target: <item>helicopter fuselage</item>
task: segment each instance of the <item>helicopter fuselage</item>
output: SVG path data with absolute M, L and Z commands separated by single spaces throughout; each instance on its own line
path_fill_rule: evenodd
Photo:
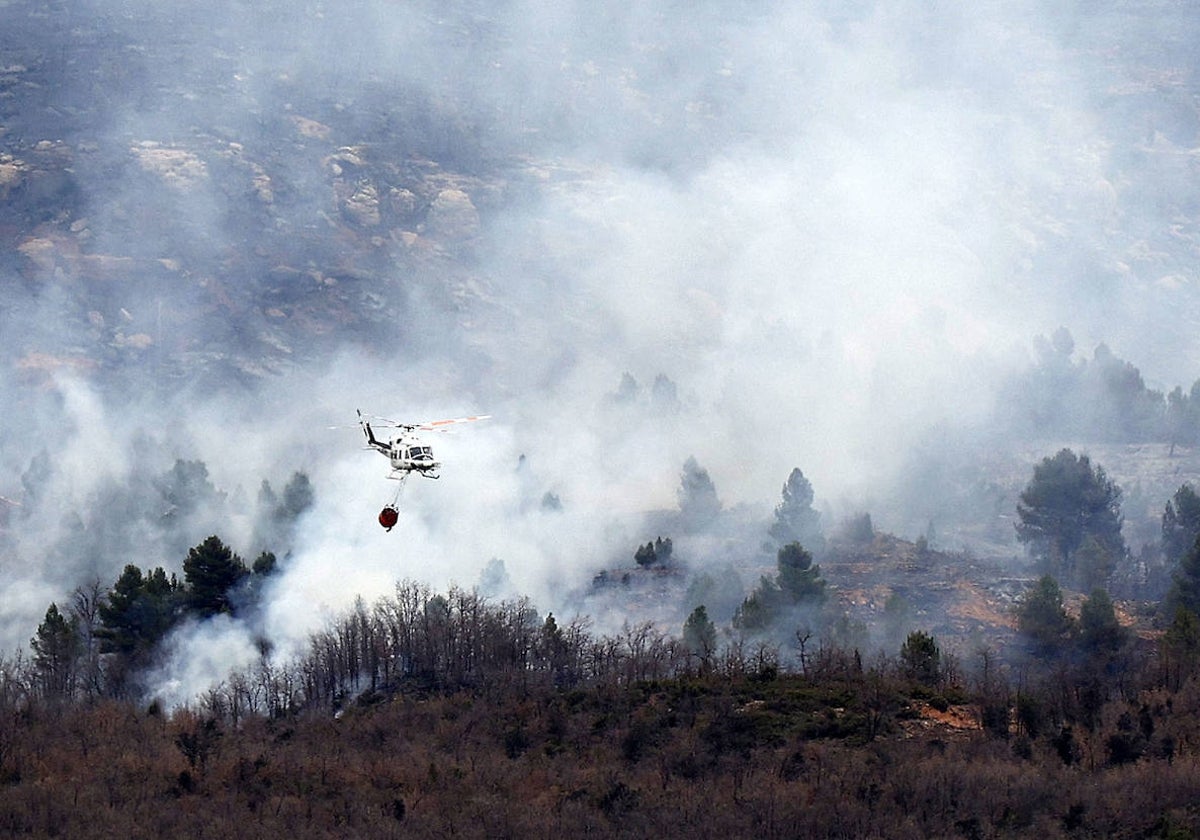
M 426 477 L 435 479 L 439 477 L 437 470 L 441 467 L 441 463 L 435 460 L 430 446 L 414 438 L 401 437 L 393 440 L 384 452 L 388 457 L 392 468 L 389 478 L 399 479 L 412 472 L 416 472 Z
M 439 478 L 437 471 L 442 464 L 433 458 L 432 448 L 411 434 L 403 434 L 386 443 L 376 438 L 370 424 L 362 420 L 362 426 L 369 446 L 389 458 L 392 470 L 388 478 L 401 481 L 414 471 L 425 477 L 433 479 Z

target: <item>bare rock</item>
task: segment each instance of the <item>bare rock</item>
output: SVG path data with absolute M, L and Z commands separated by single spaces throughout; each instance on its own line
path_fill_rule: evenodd
M 445 240 L 469 240 L 478 234 L 480 223 L 479 213 L 467 193 L 458 189 L 444 189 L 438 193 L 431 205 L 426 222 L 426 233 Z
M 374 184 L 368 181 L 361 181 L 354 185 L 353 191 L 343 203 L 342 208 L 343 214 L 351 221 L 360 227 L 367 228 L 377 227 L 381 221 L 378 191 Z
M 183 149 L 164 147 L 153 141 L 145 141 L 134 146 L 131 151 L 144 170 L 159 177 L 167 184 L 176 189 L 185 190 L 208 178 L 207 165 L 192 152 Z

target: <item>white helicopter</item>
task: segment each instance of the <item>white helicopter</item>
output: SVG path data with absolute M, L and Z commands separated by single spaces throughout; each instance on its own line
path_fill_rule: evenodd
M 376 416 L 365 416 L 359 409 L 358 417 L 367 441 L 367 448 L 374 449 L 389 458 L 391 471 L 386 478 L 401 482 L 391 503 L 385 506 L 379 516 L 380 524 L 389 532 L 398 520 L 397 500 L 404 481 L 413 472 L 429 479 L 439 479 L 441 463 L 434 459 L 432 448 L 415 433 L 426 431 L 446 431 L 453 425 L 490 419 L 490 415 L 476 415 L 465 417 L 417 423 L 403 423 Z M 396 428 L 401 433 L 385 443 L 376 437 L 372 428 L 372 421 L 378 428 Z

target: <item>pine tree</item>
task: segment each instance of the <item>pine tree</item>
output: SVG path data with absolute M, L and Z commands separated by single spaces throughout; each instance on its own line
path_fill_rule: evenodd
M 792 542 L 780 548 L 777 553 L 777 575 L 773 578 L 763 576 L 758 587 L 744 600 L 735 613 L 733 623 L 735 628 L 751 632 L 764 632 L 781 617 L 787 609 L 803 605 L 821 605 L 826 599 L 825 582 L 820 576 L 820 567 L 813 564 L 811 555 L 798 543 Z
M 903 670 L 906 676 L 923 684 L 932 686 L 937 684 L 941 676 L 941 667 L 940 650 L 933 636 L 920 630 L 909 633 L 900 651 L 900 658 Z
M 699 605 L 692 612 L 685 621 L 683 628 L 683 641 L 689 652 L 700 659 L 702 667 L 707 667 L 716 649 L 717 634 L 715 626 L 708 616 L 705 605 Z
M 775 519 L 769 530 L 770 536 L 780 543 L 798 542 L 820 552 L 824 549 L 824 538 L 821 533 L 820 513 L 813 508 L 814 493 L 811 484 L 799 468 L 794 467 L 782 489 L 782 499 L 774 512 Z
M 1042 655 L 1053 655 L 1058 653 L 1074 632 L 1074 622 L 1065 610 L 1061 588 L 1056 580 L 1050 575 L 1044 575 L 1022 597 L 1017 608 L 1018 629 L 1034 643 L 1036 652 Z
M 655 558 L 659 565 L 666 566 L 670 564 L 673 553 L 673 542 L 669 537 L 665 538 L 660 536 L 655 539 L 653 547 Z
M 1168 564 L 1179 563 L 1200 537 L 1200 497 L 1190 484 L 1184 484 L 1177 490 L 1172 499 L 1167 502 L 1161 521 L 1161 544 L 1164 556 Z
M 639 546 L 635 552 L 634 557 L 635 561 L 640 567 L 647 568 L 655 564 L 657 559 L 653 543 L 649 541 L 647 544 Z
M 1160 640 L 1160 648 L 1164 682 L 1170 690 L 1177 691 L 1188 677 L 1195 673 L 1200 666 L 1200 622 L 1195 613 L 1182 607 L 1176 609 L 1172 623 Z
M 254 562 L 251 570 L 254 575 L 261 576 L 268 576 L 274 573 L 278 564 L 276 556 L 274 553 L 267 551 L 262 551 Z
M 297 471 L 293 474 L 284 488 L 281 504 L 275 510 L 276 518 L 291 522 L 311 508 L 315 500 L 315 495 L 309 478 L 306 473 Z
M 820 575 L 820 567 L 812 562 L 812 555 L 797 542 L 790 542 L 777 551 L 778 587 L 792 603 L 810 602 L 819 603 L 825 601 L 825 582 Z
M 179 586 L 160 566 L 145 576 L 137 566 L 128 564 L 98 610 L 101 624 L 96 634 L 101 641 L 101 651 L 105 653 L 140 654 L 149 650 L 166 634 L 175 621 L 175 611 Z
M 760 578 L 759 586 L 745 599 L 735 612 L 732 622 L 734 628 L 752 633 L 759 633 L 768 629 L 776 619 L 782 606 L 782 595 L 778 586 L 772 579 L 765 575 Z
M 1093 467 L 1087 456 L 1076 456 L 1070 449 L 1063 449 L 1052 458 L 1045 458 L 1034 470 L 1033 478 L 1019 497 L 1017 532 L 1019 540 L 1025 544 L 1047 574 L 1059 576 L 1073 585 L 1080 582 L 1077 553 L 1089 535 L 1101 549 L 1117 559 L 1125 557 L 1126 549 L 1121 533 L 1120 488 L 1108 478 L 1100 466 Z
M 143 582 L 142 571 L 132 564 L 127 564 L 109 591 L 107 599 L 100 606 L 100 629 L 95 633 L 101 639 L 100 648 L 102 653 L 131 653 L 139 647 L 143 637 L 143 623 L 142 586 Z
M 1092 534 L 1086 534 L 1075 556 L 1075 581 L 1082 591 L 1091 591 L 1105 588 L 1116 568 L 1118 559 L 1111 544 L 1102 541 Z
M 248 574 L 244 562 L 216 536 L 210 536 L 199 545 L 189 550 L 188 556 L 184 563 L 184 571 L 187 588 L 186 601 L 189 608 L 203 618 L 222 613 L 234 612 L 233 594 L 235 587 Z
M 56 604 L 51 603 L 31 642 L 35 675 L 44 698 L 70 698 L 74 692 L 76 668 L 81 650 L 80 640 L 75 621 L 67 619 L 59 610 Z
M 1109 656 L 1119 651 L 1127 639 L 1128 633 L 1118 621 L 1113 603 L 1107 592 L 1102 589 L 1096 589 L 1081 605 L 1079 621 L 1079 629 L 1080 643 L 1087 652 L 1099 655 Z
M 191 461 L 177 459 L 172 468 L 154 482 L 163 499 L 168 505 L 168 516 L 185 516 L 197 510 L 203 505 L 222 500 L 223 496 L 210 481 L 207 466 L 200 460 Z
M 1171 612 L 1180 608 L 1185 609 L 1196 615 L 1200 615 L 1200 538 L 1198 538 L 1180 560 L 1174 576 L 1171 589 L 1166 600 L 1166 605 Z
M 717 496 L 715 487 L 707 471 L 701 467 L 694 457 L 689 457 L 684 465 L 679 488 L 677 494 L 684 529 L 689 532 L 701 530 L 710 523 L 721 512 L 721 504 Z
M 101 641 L 101 651 L 105 653 L 131 653 L 138 647 L 141 636 L 140 625 L 135 611 L 142 593 L 143 577 L 141 570 L 136 566 L 128 563 L 108 594 L 107 599 L 99 607 L 101 626 L 97 633 Z

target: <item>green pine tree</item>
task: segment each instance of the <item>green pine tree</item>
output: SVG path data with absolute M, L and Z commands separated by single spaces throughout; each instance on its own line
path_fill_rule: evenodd
M 234 609 L 234 590 L 248 572 L 242 559 L 238 556 L 216 536 L 210 536 L 199 545 L 189 550 L 188 556 L 184 563 L 184 571 L 186 586 L 186 602 L 189 609 L 202 617 L 209 617 L 221 613 L 232 613 Z
M 941 676 L 941 659 L 940 650 L 933 636 L 926 632 L 918 630 L 909 633 L 900 651 L 900 658 L 903 671 L 906 676 L 923 684 L 932 686 L 937 684 Z
M 1075 630 L 1074 622 L 1065 609 L 1062 592 L 1058 583 L 1051 575 L 1043 575 L 1022 597 L 1017 608 L 1018 629 L 1034 643 L 1036 653 L 1045 656 L 1054 655 L 1060 652 Z
M 69 698 L 74 692 L 75 676 L 81 649 L 80 639 L 75 618 L 69 619 L 60 612 L 56 604 L 52 603 L 47 610 L 44 618 L 31 641 L 35 677 L 43 695 L 48 698 Z
M 716 650 L 717 634 L 716 627 L 709 618 L 705 605 L 699 605 L 692 612 L 685 621 L 683 628 L 683 641 L 689 652 L 700 659 L 702 667 L 706 667 L 709 663 Z
M 797 542 L 789 542 L 777 551 L 778 587 L 792 603 L 821 603 L 826 599 L 825 581 L 820 577 L 820 565 L 814 565 L 812 555 Z

